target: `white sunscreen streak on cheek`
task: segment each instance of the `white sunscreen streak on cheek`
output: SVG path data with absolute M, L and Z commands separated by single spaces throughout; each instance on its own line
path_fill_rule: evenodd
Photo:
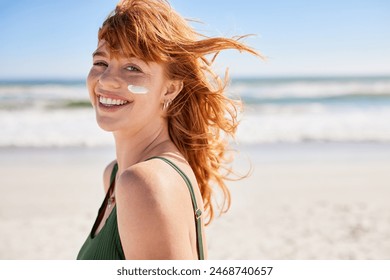
M 146 94 L 148 93 L 148 89 L 145 87 L 141 86 L 137 86 L 129 84 L 128 87 L 128 89 L 131 93 L 136 94 Z

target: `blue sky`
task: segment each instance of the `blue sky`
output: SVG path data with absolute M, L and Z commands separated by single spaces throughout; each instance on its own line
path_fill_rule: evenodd
M 268 57 L 266 63 L 249 55 L 231 51 L 224 52 L 217 61 L 216 70 L 222 72 L 228 66 L 232 76 L 313 76 L 324 75 L 329 76 L 352 75 L 390 75 L 390 0 L 345 0 L 297 1 L 277 0 L 273 1 L 233 0 L 170 0 L 171 5 L 185 17 L 201 20 L 204 24 L 193 24 L 196 29 L 208 35 L 221 36 L 230 36 L 248 34 L 258 34 L 253 37 L 247 38 L 245 42 Z M 0 71 L 0 79 L 21 78 L 85 78 L 91 64 L 91 54 L 95 47 L 97 30 L 107 15 L 115 6 L 118 1 L 106 0 L 95 1 L 89 0 L 45 1 L 41 0 L 29 1 L 25 0 L 13 1 L 0 0 L 0 56 L 2 64 Z

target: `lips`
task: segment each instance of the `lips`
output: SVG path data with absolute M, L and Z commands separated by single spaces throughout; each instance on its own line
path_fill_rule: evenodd
M 132 103 L 132 101 L 125 99 L 120 95 L 115 94 L 110 92 L 106 92 L 101 90 L 97 90 L 95 94 L 96 94 L 97 104 L 101 108 L 107 108 L 105 109 L 112 108 L 118 108 L 123 107 L 131 103 Z

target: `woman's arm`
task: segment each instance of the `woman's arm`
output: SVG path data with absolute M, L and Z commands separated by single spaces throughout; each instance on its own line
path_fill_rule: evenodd
M 172 174 L 168 167 L 161 163 L 149 161 L 138 164 L 125 171 L 119 178 L 116 187 L 116 199 L 117 207 L 118 227 L 122 245 L 126 259 L 192 259 L 196 258 L 193 251 L 190 232 L 195 229 L 193 227 L 194 222 L 191 201 L 186 187 L 181 180 Z

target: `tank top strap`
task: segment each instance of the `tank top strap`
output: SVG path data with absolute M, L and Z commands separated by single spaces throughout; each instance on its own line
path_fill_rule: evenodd
M 117 172 L 118 170 L 118 166 L 117 162 L 116 162 L 111 173 L 110 182 L 110 186 L 112 185 L 116 177 Z
M 198 257 L 200 260 L 204 260 L 203 243 L 201 227 L 202 228 L 201 218 L 202 212 L 198 207 L 194 191 L 191 182 L 185 173 L 175 164 L 171 161 L 166 158 L 157 156 L 146 159 L 148 160 L 155 159 L 159 159 L 165 162 L 178 172 L 185 182 L 189 190 L 191 198 L 194 211 L 195 223 L 196 221 L 197 243 Z

